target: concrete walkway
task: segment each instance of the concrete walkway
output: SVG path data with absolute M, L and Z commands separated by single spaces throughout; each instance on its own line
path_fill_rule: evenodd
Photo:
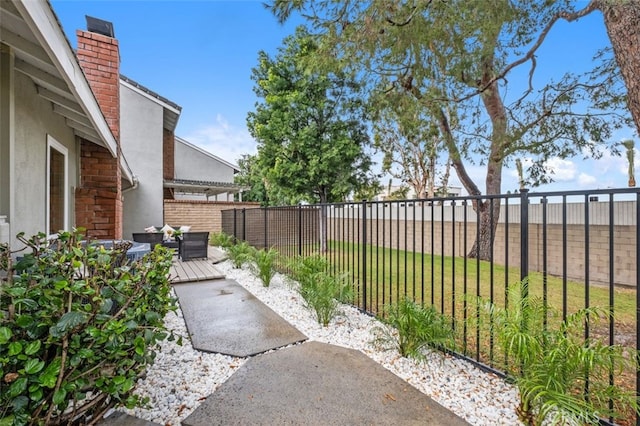
M 468 425 L 465 421 L 440 405 L 359 351 L 317 342 L 306 342 L 269 352 L 264 352 L 306 340 L 305 336 L 233 280 L 218 280 L 174 285 L 194 348 L 238 356 L 253 356 L 181 423 L 185 426 L 234 425 L 437 425 L 447 426 Z M 151 426 L 156 425 L 117 412 L 100 424 L 112 426 L 126 425 Z
M 249 360 L 182 422 L 184 426 L 239 425 L 437 425 L 448 426 L 467 425 L 467 423 L 359 351 L 317 342 L 308 342 L 255 357 Z
M 247 357 L 306 340 L 307 337 L 274 312 L 243 287 L 233 280 L 213 280 L 204 282 L 174 285 L 174 289 L 177 294 L 193 347 L 198 350 L 240 357 Z

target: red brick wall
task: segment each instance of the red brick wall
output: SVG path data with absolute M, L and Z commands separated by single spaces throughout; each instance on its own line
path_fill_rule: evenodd
M 81 66 L 88 80 L 100 107 L 115 138 L 119 141 L 120 119 L 119 80 L 119 67 L 120 61 L 118 40 L 99 34 L 78 30 L 76 33 L 78 41 L 77 56 Z
M 119 138 L 120 132 L 119 65 L 120 61 L 118 41 L 109 37 L 85 31 L 77 30 L 78 43 L 77 56 L 103 114 L 118 144 L 116 159 L 107 149 L 82 140 L 80 158 L 80 185 L 76 192 L 76 226 L 86 227 L 88 238 L 122 239 L 122 203 L 120 159 L 121 154 Z
M 76 226 L 87 228 L 87 238 L 109 239 L 119 238 L 115 232 L 117 223 L 117 183 L 119 179 L 117 171 L 119 167 L 108 150 L 93 143 L 82 140 L 81 145 L 80 161 L 81 165 L 81 178 L 80 185 L 76 191 Z
M 175 137 L 173 132 L 163 128 L 163 178 L 166 180 L 173 180 L 175 176 Z M 174 199 L 173 191 L 169 188 L 164 188 L 164 199 Z

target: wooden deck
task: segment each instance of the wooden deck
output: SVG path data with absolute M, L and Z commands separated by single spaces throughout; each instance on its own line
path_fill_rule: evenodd
M 170 280 L 172 284 L 220 279 L 224 279 L 226 277 L 215 268 L 214 263 L 217 259 L 215 253 L 210 252 L 209 259 L 195 259 L 184 262 L 180 260 L 175 255 L 170 272 Z

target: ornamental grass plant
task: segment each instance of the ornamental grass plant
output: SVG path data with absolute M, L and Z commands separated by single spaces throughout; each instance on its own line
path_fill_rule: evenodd
M 275 263 L 279 254 L 277 250 L 271 248 L 267 250 L 263 249 L 253 251 L 253 263 L 250 265 L 254 273 L 260 280 L 265 287 L 269 287 L 270 283 L 276 272 Z
M 247 263 L 253 259 L 253 254 L 254 248 L 245 241 L 241 241 L 228 247 L 226 250 L 230 260 L 232 261 L 234 268 L 238 269 L 243 267 Z
M 637 353 L 620 345 L 609 345 L 596 337 L 584 338 L 585 325 L 593 329 L 597 322 L 609 319 L 609 311 L 595 307 L 581 309 L 555 321 L 549 320 L 560 316 L 559 312 L 545 305 L 541 299 L 527 294 L 527 280 L 509 290 L 509 307 L 503 308 L 482 300 L 485 316 L 507 358 L 505 369 L 514 381 L 520 393 L 521 401 L 517 411 L 521 420 L 529 425 L 556 424 L 597 424 L 601 418 L 613 418 L 629 409 L 637 411 L 638 403 L 634 392 L 625 390 L 610 382 L 624 371 L 637 369 Z M 560 327 L 551 327 L 547 324 L 560 322 Z
M 335 275 L 328 272 L 326 259 L 318 254 L 306 257 L 300 257 L 293 260 L 289 266 L 292 278 L 299 283 L 297 290 L 304 300 L 307 308 L 313 311 L 319 324 L 327 328 L 331 320 L 340 312 L 340 303 L 352 303 L 353 297 L 352 285 L 347 279 L 347 274 Z
M 408 298 L 404 297 L 395 304 L 387 305 L 384 310 L 384 314 L 378 318 L 388 327 L 378 327 L 373 330 L 375 338 L 373 342 L 384 348 L 397 350 L 401 356 L 419 359 L 424 359 L 424 349 L 428 348 L 440 350 L 446 350 L 454 348 L 454 334 L 451 319 L 440 313 L 432 306 L 426 307 L 419 304 Z
M 234 237 L 231 236 L 223 232 L 216 233 L 212 233 L 209 239 L 209 245 L 220 247 L 226 249 L 230 248 L 234 243 Z

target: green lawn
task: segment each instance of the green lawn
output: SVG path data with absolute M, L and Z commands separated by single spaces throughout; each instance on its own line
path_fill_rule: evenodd
M 463 314 L 465 301 L 469 302 L 479 296 L 500 305 L 504 305 L 506 288 L 520 282 L 520 268 L 511 267 L 507 270 L 504 266 L 474 259 L 445 257 L 367 245 L 363 261 L 363 245 L 331 241 L 327 255 L 336 271 L 349 271 L 358 290 L 360 305 L 366 288 L 366 309 L 376 313 L 383 305 L 395 302 L 404 294 L 426 304 L 432 304 L 447 314 L 458 318 Z M 585 307 L 585 294 L 588 289 L 590 306 L 596 306 L 608 309 L 610 304 L 610 293 L 608 288 L 593 284 L 585 288 L 584 283 L 568 280 L 565 284 L 561 277 L 549 276 L 545 277 L 540 272 L 529 272 L 529 295 L 546 299 L 548 304 L 561 312 L 565 304 L 563 298 L 566 293 L 566 311 L 570 313 Z M 617 322 L 635 325 L 636 289 L 614 288 L 613 293 L 613 311 Z M 366 282 L 362 281 L 365 271 Z

